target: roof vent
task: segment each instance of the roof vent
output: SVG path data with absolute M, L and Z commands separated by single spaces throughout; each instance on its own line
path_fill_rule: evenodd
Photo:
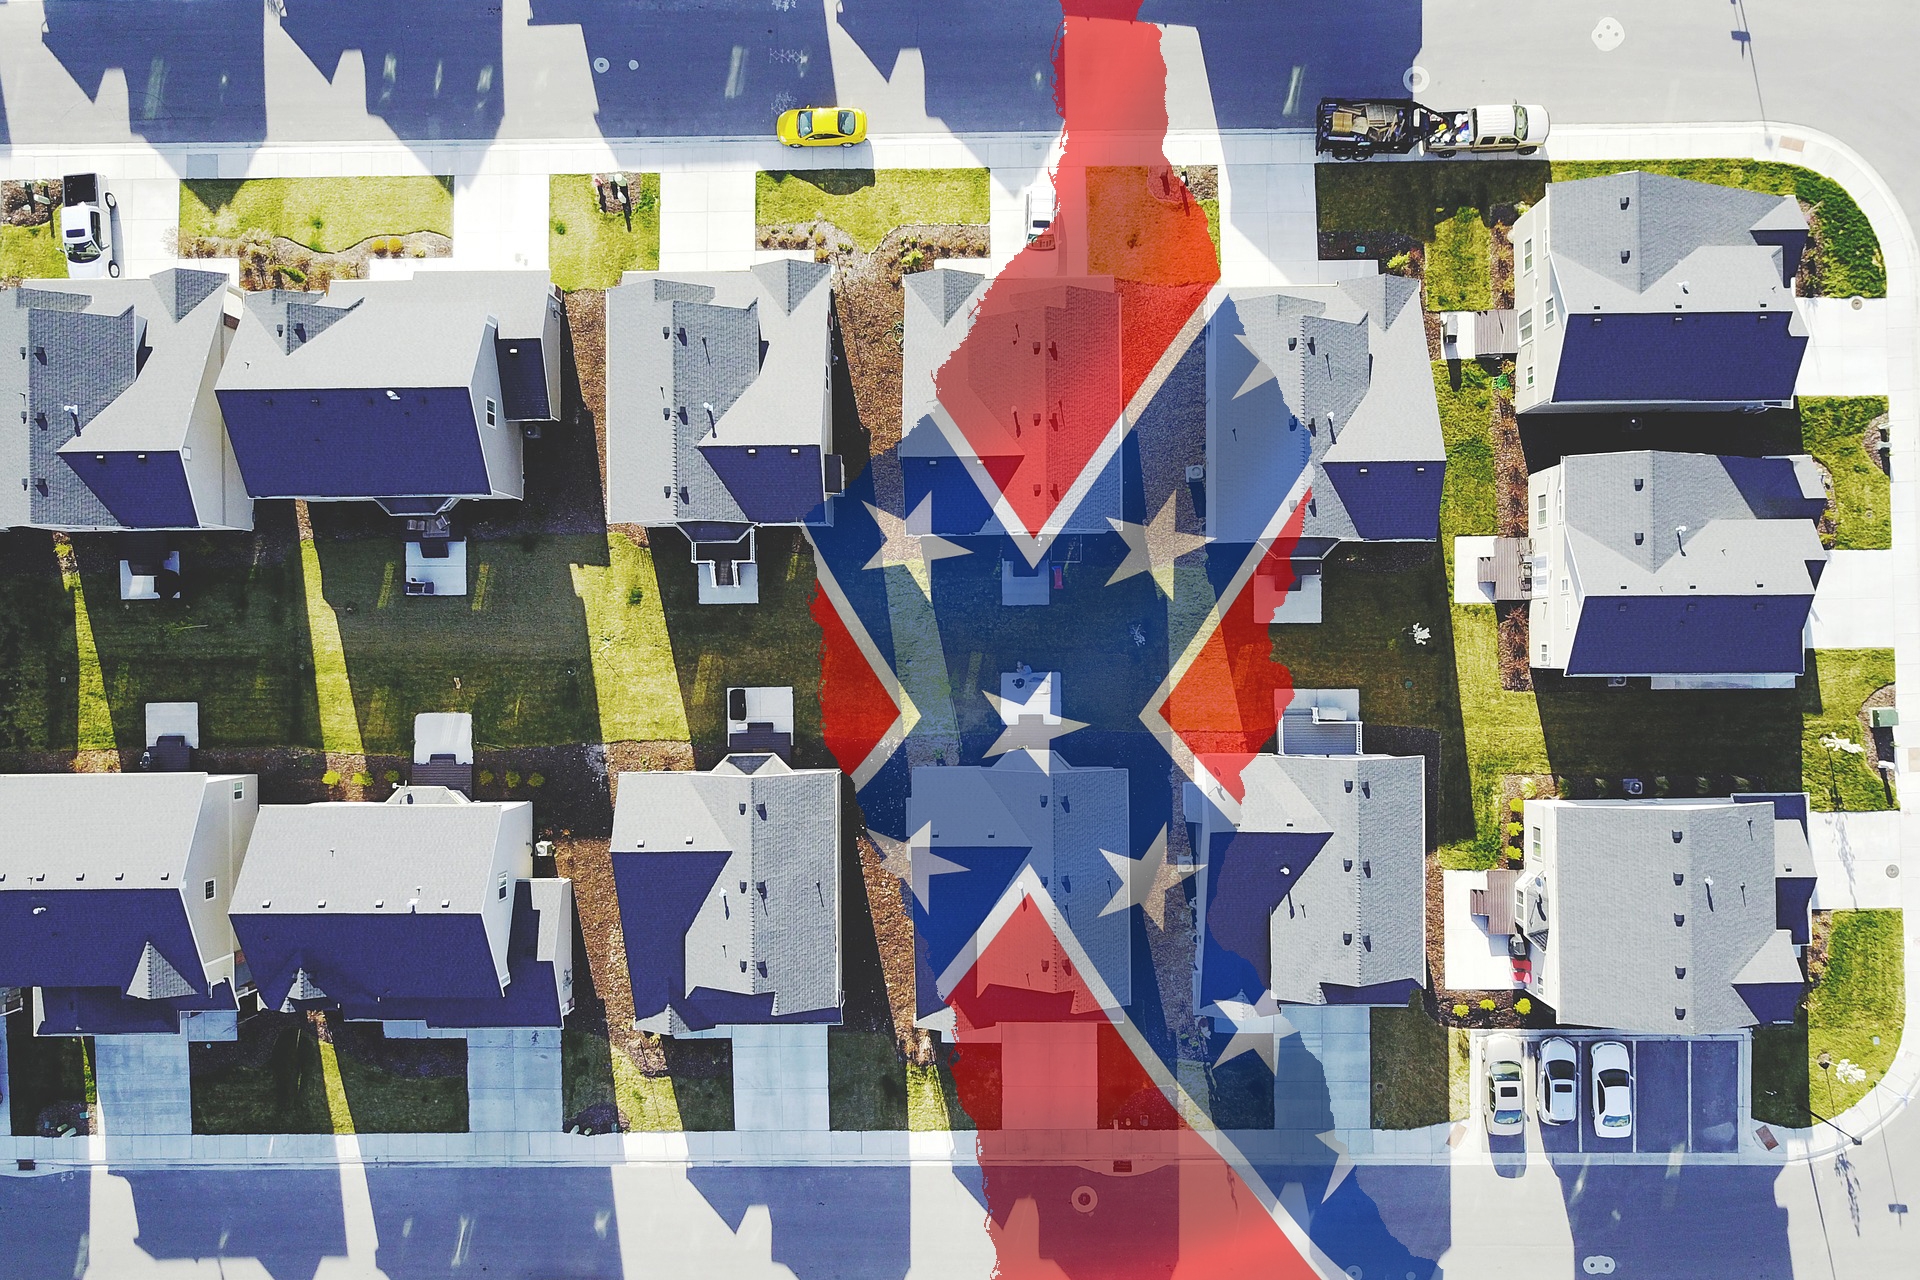
M 1619 206 L 1621 210 L 1625 210 L 1629 208 L 1630 200 L 1630 195 L 1622 195 L 1619 200 Z
M 317 907 L 324 909 L 328 903 L 324 898 L 317 901 Z
M 443 909 L 450 908 L 450 899 L 442 899 L 440 904 Z
M 1683 830 L 1672 830 L 1671 834 L 1672 842 L 1677 843 L 1682 842 L 1684 835 Z
M 1673 872 L 1673 882 L 1676 887 L 1683 885 L 1685 877 L 1683 872 Z
M 271 899 L 263 899 L 261 902 L 261 909 L 267 909 L 271 907 Z
M 1686 294 L 1690 294 L 1690 283 L 1686 281 L 1681 281 L 1678 286 L 1681 293 Z
M 1676 979 L 1685 979 L 1687 971 L 1685 966 L 1675 966 L 1675 973 Z
M 1684 927 L 1685 917 L 1684 913 L 1675 913 L 1673 918 L 1676 927 Z
M 1351 872 L 1353 868 L 1353 861 L 1351 858 L 1343 859 L 1343 871 Z
M 388 399 L 392 401 L 399 401 L 402 397 L 395 391 L 390 389 L 385 392 Z
M 1631 253 L 1631 249 L 1621 249 L 1619 257 L 1622 264 L 1628 263 L 1630 259 Z
M 373 905 L 375 909 L 382 909 L 384 906 L 384 899 L 375 899 Z
M 1686 1011 L 1685 1007 L 1675 1007 L 1675 1014 L 1676 1020 L 1684 1020 L 1686 1016 Z

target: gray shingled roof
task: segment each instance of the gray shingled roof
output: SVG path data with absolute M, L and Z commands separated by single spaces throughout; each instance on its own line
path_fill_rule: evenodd
M 932 418 L 938 403 L 935 375 L 967 333 L 971 309 L 984 294 L 989 279 L 982 274 L 945 266 L 904 276 L 902 411 L 904 434 L 899 450 L 900 457 L 952 456 Z
M 168 888 L 181 883 L 209 781 L 225 783 L 234 776 L 192 773 L 0 775 L 0 890 L 76 888 Z
M 793 770 L 776 756 L 733 756 L 706 772 L 632 772 L 619 775 L 611 847 L 612 853 L 675 856 L 688 851 L 729 853 L 728 860 L 684 938 L 686 995 L 697 987 L 748 994 L 772 994 L 774 1016 L 837 1007 L 841 1000 L 839 940 L 839 771 L 827 769 Z
M 1583 586 L 1590 595 L 1700 592 L 1711 595 L 1811 595 L 1814 586 L 1808 564 L 1828 558 L 1806 509 L 1824 503 L 1824 487 L 1817 466 L 1806 456 L 1753 459 L 1651 451 L 1569 456 L 1561 461 L 1568 543 Z
M 831 394 L 827 383 L 831 300 L 828 266 L 784 259 L 733 272 L 689 273 L 629 272 L 607 296 L 608 508 L 610 520 L 652 526 L 705 522 L 745 523 L 745 513 L 698 448 L 703 441 L 746 446 L 818 446 L 825 453 L 831 437 Z
M 1568 314 L 1599 308 L 1605 311 L 1671 310 L 1684 280 L 1688 310 L 1754 310 L 1763 299 L 1776 309 L 1791 305 L 1780 246 L 1757 241 L 1754 232 L 1805 233 L 1807 225 L 1794 196 L 1755 192 L 1636 171 L 1547 185 L 1552 263 Z
M 1775 822 L 1767 806 L 1720 801 L 1656 802 L 1556 802 L 1555 835 L 1547 892 L 1550 927 L 1544 960 L 1557 974 L 1556 1013 L 1567 1023 L 1686 1035 L 1734 1030 L 1755 1023 L 1754 1015 L 1732 986 L 1735 981 L 1798 981 L 1798 966 L 1788 978 L 1743 976 L 1762 951 L 1775 943 Z M 1756 974 L 1771 971 L 1764 958 Z M 1537 868 L 1530 860 L 1525 879 Z
M 305 389 L 468 386 L 482 354 L 488 320 L 497 321 L 499 338 L 542 338 L 552 286 L 545 272 L 518 271 L 422 272 L 407 280 L 335 281 L 325 294 L 272 291 L 248 294 L 244 315 L 218 382 L 223 389 Z
M 113 516 L 61 456 L 62 452 L 176 452 L 184 443 L 209 363 L 218 359 L 226 276 L 212 272 L 168 269 L 149 280 L 42 281 L 0 294 L 0 398 L 27 408 L 27 420 L 11 415 L 0 421 L 0 528 L 26 523 L 73 529 L 121 527 Z M 66 406 L 78 407 L 78 422 Z
M 1055 753 L 1045 771 L 1033 752 L 1023 750 L 1006 753 L 993 766 L 924 766 L 913 769 L 908 807 L 909 832 L 927 831 L 931 850 L 1029 848 L 1028 859 L 1075 938 L 1122 1006 L 1131 1002 L 1130 928 L 1125 910 L 1103 915 L 1121 884 L 1104 851 L 1131 858 L 1135 852 L 1130 826 L 1127 770 L 1101 766 L 1073 767 Z M 1072 980 L 1062 972 L 1063 987 Z
M 1255 457 L 1275 448 L 1275 430 L 1284 434 L 1288 423 L 1267 421 L 1271 403 L 1243 393 L 1269 380 L 1276 383 L 1299 430 L 1309 433 L 1312 503 L 1303 524 L 1302 537 L 1348 539 L 1359 534 L 1322 464 L 1411 461 L 1444 465 L 1445 453 L 1416 282 L 1394 275 L 1377 275 L 1329 285 L 1228 291 L 1231 314 L 1244 332 L 1230 335 L 1227 321 L 1218 315 L 1207 333 L 1209 342 L 1243 345 L 1260 363 L 1245 385 L 1213 387 L 1208 400 L 1208 462 L 1215 535 L 1230 539 L 1254 537 L 1272 509 L 1273 495 L 1263 493 L 1251 499 L 1252 509 L 1242 513 L 1229 495 L 1232 475 L 1265 473 Z
M 528 807 L 525 802 L 466 802 L 441 788 L 414 789 L 419 803 L 332 802 L 261 806 L 233 900 L 236 913 L 312 914 L 320 900 L 339 913 L 407 912 L 409 900 L 417 897 L 419 912 L 479 913 L 489 899 L 496 847 L 507 812 Z
M 1270 988 L 1278 1000 L 1296 1003 L 1325 1003 L 1325 986 L 1358 987 L 1408 980 L 1425 984 L 1424 759 L 1417 757 L 1258 755 L 1242 773 L 1246 794 L 1237 831 L 1329 833 L 1329 839 L 1270 917 Z

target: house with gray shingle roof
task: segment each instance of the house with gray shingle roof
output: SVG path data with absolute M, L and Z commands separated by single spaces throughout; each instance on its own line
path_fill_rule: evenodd
M 1827 554 L 1814 523 L 1826 506 L 1825 486 L 1817 465 L 1805 455 L 1759 458 L 1637 451 L 1567 457 L 1529 477 L 1529 528 L 1532 563 L 1529 635 L 1531 665 L 1573 676 L 1652 677 L 1658 687 L 1790 687 L 1804 669 L 1804 630 Z
M 543 271 L 423 272 L 404 280 L 336 281 L 325 294 L 276 290 L 248 295 L 217 388 L 242 479 L 253 498 L 375 501 L 392 515 L 423 516 L 445 511 L 461 498 L 516 499 L 524 495 L 523 438 L 529 425 L 558 419 L 561 412 L 560 368 L 565 323 L 558 292 Z
M 1413 989 L 1425 985 L 1425 760 L 1365 752 L 1357 733 L 1340 740 L 1281 739 L 1289 753 L 1263 752 L 1246 765 L 1239 780 L 1245 794 L 1237 800 L 1220 788 L 1198 801 L 1198 841 L 1204 858 L 1199 895 L 1204 914 L 1199 990 L 1201 1011 L 1218 1010 L 1223 1002 L 1259 1005 L 1263 999 L 1294 1004 L 1404 1004 Z
M 264 1007 L 286 1011 L 337 1008 L 349 1019 L 382 1022 L 395 1031 L 418 1024 L 437 1029 L 559 1027 L 573 1006 L 571 881 L 533 877 L 532 808 L 527 802 L 475 802 L 446 787 L 400 787 L 385 801 L 261 806 L 232 906 L 233 927 L 246 954 Z
M 204 1027 L 221 1020 L 230 1039 L 238 1000 L 252 985 L 228 917 L 229 900 L 241 871 L 259 804 L 253 775 L 179 773 L 0 775 L 0 988 L 33 988 L 34 1025 L 38 1034 L 174 1033 L 190 1022 Z
M 754 530 L 761 526 L 799 526 L 825 519 L 828 499 L 842 489 L 841 459 L 832 452 L 832 298 L 827 265 L 784 258 L 741 271 L 692 273 L 629 272 L 607 296 L 607 510 L 609 522 L 678 528 L 692 544 L 704 603 L 754 603 L 758 597 Z
M 1554 1009 L 1561 1022 L 1649 1034 L 1704 1034 L 1791 1020 L 1805 985 L 1797 953 L 1806 940 L 1811 864 L 1804 824 L 1804 796 L 1691 800 L 1619 801 L 1529 800 L 1524 807 L 1526 861 L 1513 889 L 1515 926 L 1527 939 L 1528 992 Z
M 707 771 L 624 772 L 618 776 L 611 853 L 637 1026 L 642 1030 L 675 1035 L 753 1025 L 840 1023 L 843 997 L 840 941 L 841 773 L 832 769 L 793 769 L 773 753 L 735 753 Z
M 21 411 L 0 424 L 0 527 L 34 527 L 64 531 L 251 529 L 252 502 L 240 482 L 214 387 L 228 340 L 228 302 L 238 303 L 222 273 L 179 269 L 160 272 L 151 279 L 36 280 L 0 294 L 0 395 Z
M 1724 410 L 1790 406 L 1809 334 L 1796 306 L 1794 284 L 1809 230 L 1795 196 L 1766 194 L 1637 171 L 1548 184 L 1543 198 L 1517 220 L 1512 231 L 1518 335 L 1515 406 L 1522 413 L 1658 410 Z

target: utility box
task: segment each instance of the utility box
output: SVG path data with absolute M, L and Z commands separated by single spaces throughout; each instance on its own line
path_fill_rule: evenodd
M 1870 719 L 1871 727 L 1875 729 L 1891 728 L 1897 726 L 1900 720 L 1897 708 L 1891 707 L 1877 707 L 1870 709 Z

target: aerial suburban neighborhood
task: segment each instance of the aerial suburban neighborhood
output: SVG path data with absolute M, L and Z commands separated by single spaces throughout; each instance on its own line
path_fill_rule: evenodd
M 797 1276 L 1888 1277 L 1912 1272 L 1909 1201 L 1920 1192 L 1920 1048 L 1904 858 L 1920 743 L 1900 715 L 1898 665 L 1920 663 L 1920 149 L 1887 115 L 1920 19 L 1875 0 L 1838 25 L 1803 7 L 1366 0 L 1348 11 L 1232 0 L 773 0 L 772 4 L 13 0 L 0 6 L 0 830 L 0 1278 Z

